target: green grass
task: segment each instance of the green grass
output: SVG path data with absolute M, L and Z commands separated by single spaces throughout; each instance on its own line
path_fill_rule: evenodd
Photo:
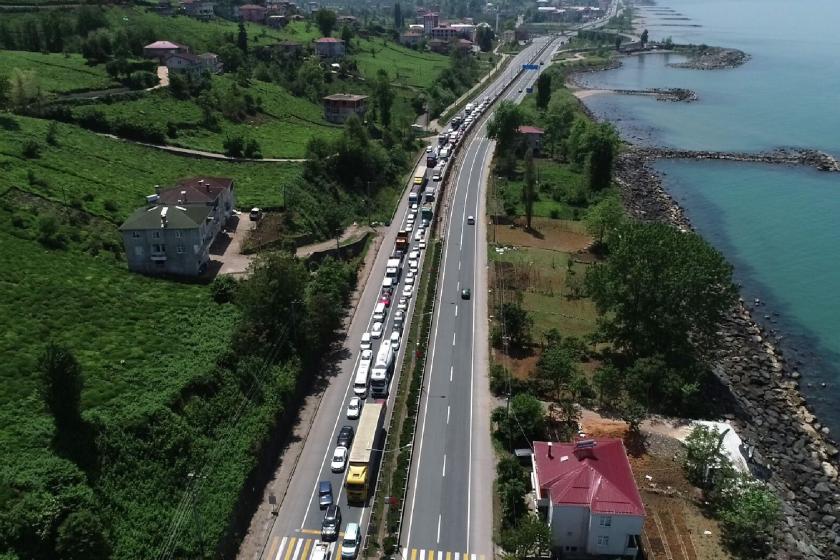
M 64 93 L 91 90 L 95 90 L 118 86 L 106 73 L 103 65 L 95 66 L 87 65 L 84 58 L 78 54 L 50 54 L 19 51 L 0 51 L 0 75 L 11 77 L 15 69 L 36 73 L 38 82 L 45 93 Z
M 362 75 L 368 80 L 374 79 L 381 68 L 387 71 L 394 84 L 415 88 L 428 88 L 445 68 L 449 67 L 449 57 L 440 54 L 419 52 L 399 45 L 390 41 L 384 44 L 382 39 L 372 40 L 357 38 L 353 40 L 353 52 L 351 56 L 355 61 Z
M 154 185 L 171 186 L 179 178 L 200 175 L 228 176 L 235 179 L 238 191 L 237 206 L 244 209 L 254 206 L 270 207 L 281 205 L 283 185 L 299 185 L 302 165 L 294 163 L 268 163 L 236 164 L 182 157 L 108 138 L 68 125 L 58 124 L 58 147 L 51 147 L 43 142 L 49 122 L 31 118 L 2 116 L 0 125 L 0 190 L 15 186 L 58 202 L 76 203 L 91 213 L 122 220 L 136 207 L 144 203 L 143 196 L 153 193 Z M 28 139 L 38 140 L 44 147 L 38 159 L 27 159 L 21 156 L 21 143 Z M 104 202 L 111 200 L 118 204 L 117 212 L 105 211 Z
M 178 100 L 171 96 L 168 91 L 155 91 L 139 99 L 94 105 L 111 120 L 122 118 L 132 119 L 139 118 L 166 128 L 170 122 L 179 128 L 177 137 L 168 139 L 169 144 L 183 147 L 220 153 L 224 152 L 223 143 L 226 137 L 238 135 L 257 140 L 260 144 L 263 157 L 294 158 L 304 158 L 306 145 L 312 137 L 333 138 L 340 134 L 342 128 L 324 121 L 322 107 L 305 99 L 296 97 L 277 85 L 253 80 L 248 88 L 242 88 L 243 93 L 248 93 L 262 101 L 262 111 L 246 122 L 235 123 L 223 118 L 219 120 L 221 130 L 217 132 L 208 130 L 201 126 L 202 112 L 193 100 Z M 221 93 L 227 91 L 234 82 L 229 76 L 213 76 L 213 88 Z M 78 114 L 88 110 L 88 106 L 76 106 L 73 111 Z
M 562 163 L 549 159 L 534 159 L 538 178 L 538 198 L 534 203 L 532 216 L 559 219 L 578 219 L 586 204 L 571 204 L 568 200 L 574 200 L 572 195 L 585 188 L 585 177 L 568 164 Z M 524 203 L 522 201 L 522 191 L 524 184 L 524 167 L 520 162 L 518 177 L 511 179 L 503 179 L 498 182 L 500 200 L 504 193 L 517 201 L 516 215 L 525 215 Z

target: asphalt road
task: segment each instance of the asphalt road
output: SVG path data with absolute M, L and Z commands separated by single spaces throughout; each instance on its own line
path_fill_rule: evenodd
M 493 557 L 492 521 L 495 462 L 489 435 L 490 398 L 487 377 L 487 317 L 485 189 L 495 143 L 486 137 L 485 121 L 480 121 L 460 154 L 461 167 L 453 182 L 439 288 L 437 309 L 432 328 L 430 365 L 427 369 L 408 498 L 402 544 L 403 558 L 407 560 L 488 560 Z M 527 86 L 534 84 L 538 73 L 532 71 L 521 74 L 502 98 L 513 100 L 521 99 Z M 549 40 L 543 37 L 517 56 L 511 65 L 512 70 L 533 59 Z M 559 45 L 559 40 L 552 40 L 552 46 L 537 59 L 550 60 L 553 48 Z M 501 90 L 510 78 L 503 75 L 489 90 Z M 460 292 L 470 288 L 473 297 L 465 300 Z M 468 216 L 475 216 L 475 225 L 468 224 Z M 492 108 L 483 115 L 484 120 L 491 114 Z

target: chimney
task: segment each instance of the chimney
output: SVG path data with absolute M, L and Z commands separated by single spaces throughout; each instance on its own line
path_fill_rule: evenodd
M 551 459 L 553 458 L 552 452 L 553 444 L 552 442 L 548 442 L 547 446 L 547 450 L 548 458 Z

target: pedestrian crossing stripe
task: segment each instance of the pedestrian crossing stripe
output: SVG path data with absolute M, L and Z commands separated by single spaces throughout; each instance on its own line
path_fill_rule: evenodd
M 431 549 L 422 549 L 413 548 L 401 550 L 401 556 L 402 560 L 485 560 L 485 555 L 481 554 L 462 552 L 443 551 Z
M 321 542 L 320 539 L 296 537 L 282 537 L 274 536 L 271 541 L 266 558 L 266 560 L 310 560 L 314 554 L 316 543 Z M 340 560 L 342 547 L 340 542 L 330 543 L 330 553 L 326 560 Z

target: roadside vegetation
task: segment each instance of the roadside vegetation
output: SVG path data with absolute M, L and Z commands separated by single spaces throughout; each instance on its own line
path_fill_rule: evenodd
M 738 299 L 730 268 L 721 255 L 698 236 L 666 225 L 637 222 L 625 215 L 612 176 L 612 161 L 621 147 L 612 126 L 591 122 L 565 86 L 565 68 L 556 64 L 541 75 L 533 93 L 519 106 L 501 104 L 487 130 L 498 141 L 487 211 L 490 215 L 491 356 L 491 390 L 510 404 L 493 411 L 494 434 L 501 458 L 497 471 L 500 517 L 499 543 L 518 559 L 535 553 L 541 542 L 524 507 L 524 475 L 510 452 L 541 438 L 567 442 L 579 432 L 582 409 L 597 409 L 601 414 L 623 419 L 628 425 L 627 449 L 645 449 L 639 426 L 647 414 L 660 413 L 689 418 L 709 412 L 716 384 L 703 358 L 715 348 L 717 327 Z M 750 528 L 767 520 L 757 507 L 737 506 L 730 500 L 719 510 L 732 550 L 743 551 L 760 543 L 762 532 L 745 542 Z M 518 129 L 522 124 L 542 128 L 541 149 L 536 155 Z M 756 504 L 772 498 L 764 493 L 753 497 L 753 485 L 744 485 L 743 494 Z M 718 492 L 735 492 L 733 483 L 725 483 Z

